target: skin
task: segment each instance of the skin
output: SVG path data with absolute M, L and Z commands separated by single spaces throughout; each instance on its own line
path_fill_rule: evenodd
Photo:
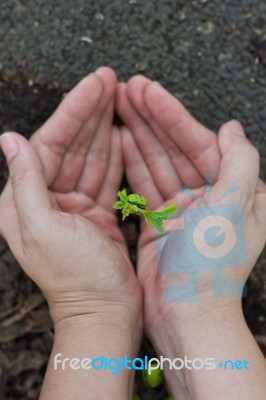
M 96 394 L 101 399 L 131 398 L 134 375 L 128 370 L 114 377 L 109 370 L 101 374 L 67 370 L 55 373 L 52 362 L 54 355 L 61 352 L 65 357 L 90 357 L 102 355 L 120 357 L 126 355 L 131 358 L 138 352 L 142 329 L 142 299 L 140 287 L 129 259 L 124 238 L 117 225 L 117 220 L 112 205 L 115 200 L 122 174 L 122 155 L 119 131 L 112 124 L 114 109 L 114 97 L 117 84 L 115 74 L 108 68 L 100 68 L 95 73 L 83 79 L 65 98 L 55 112 L 33 136 L 30 143 L 17 133 L 1 136 L 1 146 L 8 160 L 10 178 L 0 198 L 0 233 L 8 242 L 12 251 L 24 270 L 36 283 L 46 296 L 55 327 L 54 346 L 40 399 L 70 399 L 75 392 L 75 398 L 94 399 Z
M 217 137 L 191 117 L 181 104 L 158 85 L 142 77 L 134 77 L 126 84 L 117 84 L 114 74 L 109 68 L 100 68 L 96 73 L 84 79 L 68 94 L 54 114 L 33 136 L 30 143 L 16 133 L 2 136 L 0 142 L 9 164 L 10 179 L 0 199 L 0 230 L 24 270 L 39 286 L 47 298 L 55 327 L 54 349 L 44 382 L 41 399 L 70 399 L 75 398 L 94 399 L 96 394 L 101 399 L 131 399 L 134 374 L 124 371 L 115 377 L 106 371 L 100 374 L 77 371 L 54 371 L 52 361 L 55 354 L 62 353 L 67 357 L 120 356 L 126 355 L 131 358 L 137 355 L 142 331 L 142 290 L 144 294 L 145 329 L 159 355 L 173 357 L 201 357 L 247 358 L 254 367 L 248 375 L 241 374 L 230 377 L 219 371 L 211 375 L 205 371 L 165 371 L 169 388 L 176 399 L 205 399 L 251 398 L 262 399 L 265 391 L 265 362 L 244 322 L 239 298 L 214 299 L 211 295 L 211 276 L 202 276 L 199 303 L 167 303 L 163 297 L 165 287 L 172 283 L 172 277 L 159 276 L 156 247 L 157 238 L 143 223 L 138 252 L 138 281 L 129 261 L 124 239 L 119 229 L 112 205 L 115 200 L 124 167 L 133 192 L 140 193 L 147 198 L 151 209 L 156 209 L 173 200 L 183 209 L 194 207 L 193 200 L 181 192 L 184 185 L 193 189 L 202 199 L 206 200 L 205 171 L 211 172 L 216 182 L 213 189 L 219 195 L 232 181 L 238 183 L 237 200 L 243 205 L 249 256 L 249 268 L 233 268 L 232 273 L 244 283 L 264 245 L 266 220 L 265 211 L 266 186 L 258 180 L 259 160 L 257 152 L 245 138 L 239 123 L 232 122 L 222 127 Z M 120 130 L 112 125 L 114 106 L 125 124 Z
M 244 284 L 265 244 L 266 230 L 266 186 L 259 178 L 259 154 L 246 138 L 242 126 L 236 121 L 231 121 L 221 127 L 218 137 L 194 119 L 180 103 L 156 82 L 152 82 L 141 76 L 135 76 L 126 84 L 119 84 L 116 102 L 118 113 L 125 123 L 122 135 L 125 168 L 132 190 L 148 198 L 152 209 L 165 206 L 166 202 L 175 201 L 183 212 L 198 207 L 198 202 L 183 192 L 183 186 L 193 189 L 203 205 L 208 207 L 208 194 L 204 178 L 206 173 L 211 173 L 214 181 L 212 189 L 212 202 L 235 182 L 239 189 L 223 204 L 231 204 L 236 202 L 242 206 L 243 211 L 248 257 L 248 263 L 243 266 L 231 266 L 226 273 L 228 278 L 237 279 Z M 158 354 L 172 358 L 188 356 L 190 359 L 209 356 L 218 359 L 249 359 L 253 369 L 247 374 L 233 374 L 229 377 L 221 369 L 213 372 L 202 370 L 164 371 L 170 390 L 176 399 L 204 400 L 208 399 L 249 398 L 264 399 L 266 386 L 265 382 L 266 370 L 265 361 L 244 320 L 241 307 L 241 297 L 214 297 L 212 291 L 213 283 L 211 274 L 206 271 L 200 274 L 199 300 L 195 302 L 166 302 L 164 296 L 164 290 L 168 285 L 185 282 L 189 269 L 189 264 L 175 276 L 158 274 L 160 252 L 158 248 L 159 238 L 143 224 L 138 246 L 138 277 L 142 285 L 144 294 L 144 313 L 145 329 Z M 185 238 L 181 240 L 181 253 L 175 254 L 174 248 L 168 247 L 167 251 L 180 258 L 186 259 L 190 251 Z M 174 229 L 184 229 L 177 221 Z M 163 249 L 167 244 L 167 236 L 165 236 Z M 228 214 L 229 220 L 234 216 Z

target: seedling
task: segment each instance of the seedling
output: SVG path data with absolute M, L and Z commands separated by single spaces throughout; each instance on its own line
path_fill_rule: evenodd
M 163 374 L 162 370 L 159 367 L 151 370 L 149 374 L 147 369 L 142 370 L 142 379 L 145 385 L 150 388 L 155 388 L 159 386 L 162 383 L 163 379 Z M 156 367 L 156 362 L 152 362 L 151 365 L 154 367 Z
M 151 227 L 155 227 L 159 232 L 163 232 L 165 230 L 164 223 L 169 217 L 177 212 L 177 208 L 175 202 L 168 205 L 160 211 L 147 210 L 148 203 L 147 199 L 139 194 L 132 194 L 128 195 L 125 189 L 117 193 L 119 200 L 113 204 L 113 208 L 122 210 L 122 221 L 131 214 L 139 215 L 143 215 L 148 226 Z
M 141 399 L 137 394 L 133 394 L 132 400 L 141 400 Z

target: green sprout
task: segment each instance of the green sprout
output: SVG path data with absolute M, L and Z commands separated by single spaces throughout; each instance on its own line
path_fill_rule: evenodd
M 141 399 L 137 394 L 133 394 L 132 400 L 141 400 Z
M 159 367 L 151 370 L 149 374 L 147 369 L 142 370 L 142 379 L 145 385 L 150 388 L 155 388 L 159 386 L 162 383 L 163 379 L 164 379 L 162 370 Z M 157 364 L 156 362 L 152 362 L 151 364 L 153 368 L 155 368 Z
M 113 204 L 113 208 L 122 210 L 123 217 L 122 220 L 123 220 L 131 214 L 139 215 L 143 215 L 148 226 L 151 227 L 155 227 L 159 232 L 163 232 L 165 230 L 164 223 L 169 217 L 177 212 L 177 208 L 175 202 L 168 205 L 160 211 L 145 210 L 148 204 L 147 199 L 139 194 L 132 194 L 128 195 L 125 189 L 117 193 L 119 200 Z

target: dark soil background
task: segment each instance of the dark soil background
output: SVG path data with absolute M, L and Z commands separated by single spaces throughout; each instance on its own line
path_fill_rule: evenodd
M 141 73 L 160 82 L 172 93 L 181 100 L 198 119 L 216 132 L 220 125 L 228 119 L 237 118 L 244 124 L 248 136 L 261 153 L 261 177 L 266 178 L 266 0 L 179 0 L 149 1 L 127 0 L 106 1 L 60 0 L 0 0 L 0 131 L 16 130 L 28 137 L 40 126 L 56 107 L 65 92 L 70 90 L 79 79 L 102 65 L 107 65 L 115 69 L 120 80 L 126 80 L 135 74 Z M 24 274 L 14 259 L 5 243 L 0 240 L 0 399 L 5 400 L 37 400 L 53 339 L 52 326 L 45 301 L 37 288 Z M 262 349 L 266 355 L 266 254 L 260 258 L 248 283 L 248 296 L 244 303 L 245 314 L 249 325 Z M 145 388 L 137 376 L 136 391 L 144 400 L 165 398 L 165 386 L 155 390 Z M 137 226 L 134 220 L 123 227 L 134 259 L 137 236 Z M 8 175 L 2 155 L 0 156 L 0 190 L 4 185 Z M 153 354 L 149 344 L 145 341 L 141 353 Z

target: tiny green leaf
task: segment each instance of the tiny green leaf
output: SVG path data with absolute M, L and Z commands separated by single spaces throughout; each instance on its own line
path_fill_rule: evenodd
M 144 197 L 139 194 L 131 194 L 128 196 L 125 188 L 117 193 L 120 200 L 115 202 L 112 207 L 116 209 L 121 209 L 123 214 L 122 221 L 131 214 L 139 215 L 143 215 L 148 226 L 151 227 L 155 227 L 159 232 L 163 232 L 165 230 L 164 226 L 164 222 L 172 215 L 176 213 L 177 209 L 176 204 L 172 203 L 167 205 L 160 211 L 145 210 L 148 201 Z
M 126 203 L 127 203 L 127 194 L 126 189 L 122 189 L 124 190 L 118 192 L 117 195 L 120 199 L 121 200 Z
M 176 213 L 177 211 L 176 203 L 172 203 L 168 205 L 161 211 L 169 213 L 169 215 Z
M 141 399 L 137 394 L 133 394 L 132 400 L 141 400 Z
M 152 372 L 149 374 L 148 375 L 148 370 L 144 369 L 143 371 L 142 369 L 142 379 L 145 385 L 150 388 L 155 388 L 159 386 L 162 383 L 163 379 L 163 373 L 162 371 L 159 367 L 150 371 Z M 154 362 L 151 363 L 152 366 L 156 366 L 156 363 Z
M 152 211 L 147 211 L 143 212 L 144 217 L 146 222 L 149 227 L 152 227 L 153 226 L 152 217 L 151 218 Z
M 164 222 L 166 218 L 162 216 L 158 215 L 156 215 L 156 212 L 153 212 L 151 216 L 152 223 L 159 232 L 163 232 L 164 231 L 164 227 L 163 222 Z
M 125 203 L 122 201 L 118 201 L 113 204 L 113 208 L 118 209 L 122 209 L 124 207 Z

